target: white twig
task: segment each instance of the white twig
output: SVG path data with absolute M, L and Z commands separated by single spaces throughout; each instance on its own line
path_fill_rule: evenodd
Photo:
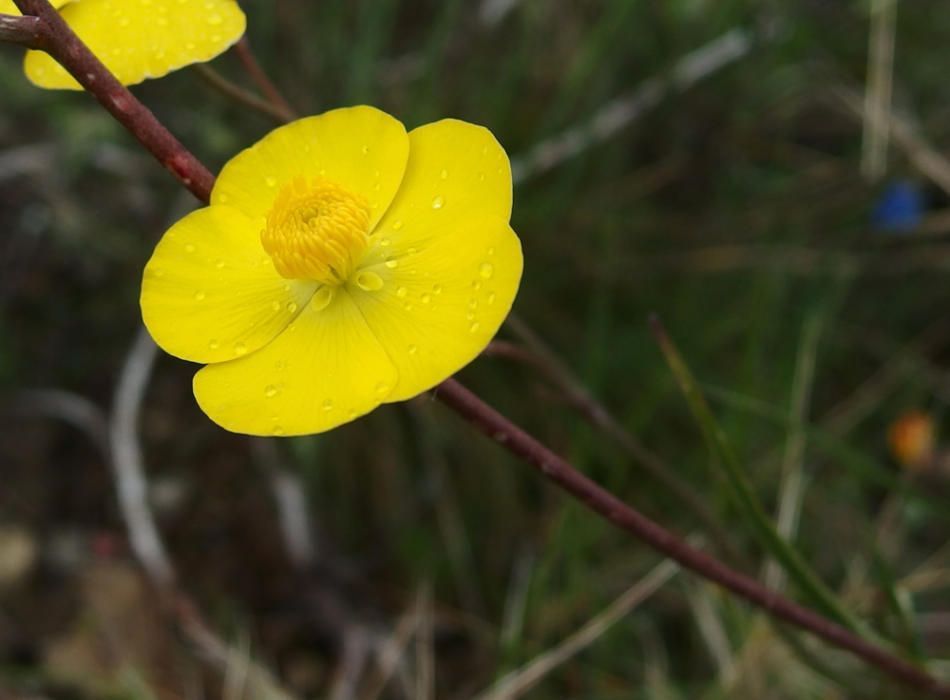
M 100 450 L 106 461 L 111 461 L 108 433 L 108 423 L 102 410 L 90 400 L 78 394 L 58 389 L 32 389 L 18 392 L 11 397 L 8 403 L 10 411 L 25 415 L 34 414 L 56 418 L 72 425 L 88 436 Z
M 315 563 L 317 548 L 312 532 L 312 523 L 309 513 L 305 489 L 301 478 L 293 471 L 283 466 L 281 457 L 273 440 L 267 438 L 253 439 L 252 445 L 257 460 L 266 471 L 273 494 L 281 531 L 288 554 L 294 566 L 300 570 L 307 570 Z
M 526 693 L 549 673 L 592 644 L 614 625 L 669 581 L 678 571 L 680 567 L 670 560 L 665 560 L 618 598 L 611 605 L 558 645 L 539 656 L 525 666 L 508 674 L 498 681 L 493 688 L 477 697 L 481 700 L 512 700 Z
M 637 89 L 606 104 L 586 123 L 568 128 L 560 134 L 538 144 L 523 156 L 512 159 L 512 174 L 516 184 L 543 173 L 586 150 L 593 145 L 606 141 L 661 101 L 669 92 L 686 90 L 694 84 L 748 54 L 753 46 L 752 36 L 745 30 L 733 29 L 702 47 L 682 57 L 674 66 L 670 77 L 654 77 L 647 80 Z
M 478 14 L 480 23 L 484 26 L 490 28 L 498 25 L 519 4 L 520 0 L 482 0 Z
M 873 0 L 871 7 L 871 25 L 863 119 L 864 123 L 862 158 L 862 171 L 867 178 L 873 181 L 883 176 L 886 169 L 888 144 L 890 133 L 889 123 L 892 103 L 893 71 L 897 0 Z
M 120 509 L 127 528 L 133 552 L 151 579 L 162 588 L 174 583 L 175 574 L 162 542 L 148 503 L 147 484 L 137 426 L 144 395 L 157 353 L 157 347 L 144 328 L 140 328 L 123 366 L 115 393 L 110 424 L 110 441 L 113 457 L 112 463 Z

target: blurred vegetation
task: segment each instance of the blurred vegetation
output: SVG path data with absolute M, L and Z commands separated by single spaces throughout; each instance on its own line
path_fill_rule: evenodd
M 515 159 L 654 78 L 668 78 L 679 58 L 735 29 L 752 42 L 748 53 L 685 90 L 674 89 L 614 135 L 516 186 L 513 225 L 525 244 L 525 276 L 515 310 L 619 421 L 712 511 L 732 544 L 731 561 L 755 574 L 767 560 L 710 462 L 712 457 L 647 326 L 648 314 L 658 313 L 704 388 L 725 434 L 768 512 L 778 510 L 790 470 L 801 478 L 802 508 L 794 543 L 849 609 L 908 653 L 950 664 L 950 470 L 943 466 L 904 470 L 887 454 L 887 427 L 908 409 L 922 410 L 940 425 L 950 398 L 950 224 L 947 194 L 920 169 L 919 153 L 894 139 L 884 180 L 861 177 L 862 114 L 849 110 L 841 94 L 864 95 L 870 8 L 858 1 L 746 2 L 727 0 L 516 2 L 497 20 L 484 12 L 509 3 L 246 0 L 250 40 L 264 65 L 302 114 L 368 101 L 414 126 L 449 115 L 488 125 Z M 269 668 L 288 692 L 329 698 L 358 632 L 379 643 L 396 640 L 411 621 L 404 664 L 381 697 L 423 697 L 430 662 L 438 698 L 470 698 L 565 639 L 658 564 L 659 558 L 570 501 L 427 397 L 388 407 L 324 436 L 282 440 L 270 452 L 212 425 L 190 395 L 193 366 L 161 356 L 143 407 L 142 434 L 157 514 L 183 582 L 214 627 L 242 653 Z M 148 589 L 135 577 L 107 463 L 88 436 L 31 405 L 25 390 L 56 387 L 109 410 L 118 374 L 139 325 L 140 271 L 163 228 L 196 204 L 86 95 L 37 91 L 21 76 L 19 50 L 0 46 L 0 411 L 0 560 L 35 550 L 15 576 L 0 577 L 0 687 L 31 697 L 190 697 L 242 691 L 239 669 L 217 678 L 168 630 Z M 527 693 L 531 698 L 804 698 L 903 697 L 856 662 L 774 625 L 695 578 L 678 576 Z M 503 356 L 488 356 L 461 372 L 468 385 L 621 497 L 676 531 L 706 533 L 706 546 L 722 553 L 695 513 L 570 405 L 545 375 Z M 894 110 L 950 173 L 950 87 L 945 76 L 950 16 L 941 0 L 899 3 L 894 64 Z M 274 124 L 212 89 L 194 69 L 136 87 L 134 91 L 213 170 Z M 277 464 L 302 477 L 318 538 L 313 570 L 296 571 L 284 548 L 268 481 Z M 928 205 L 920 224 L 900 233 L 872 226 L 872 212 L 890 183 L 909 179 Z M 355 672 L 365 694 L 379 674 L 375 651 Z M 236 82 L 248 83 L 233 55 L 212 64 Z

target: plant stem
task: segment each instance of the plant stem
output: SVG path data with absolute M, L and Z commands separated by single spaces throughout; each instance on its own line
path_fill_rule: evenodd
M 49 31 L 47 26 L 39 17 L 0 14 L 0 41 L 19 45 L 29 49 L 45 50 L 49 42 Z
M 603 518 L 706 579 L 713 581 L 778 618 L 810 631 L 833 645 L 849 650 L 883 672 L 909 686 L 938 697 L 950 698 L 950 685 L 943 684 L 920 668 L 857 636 L 846 629 L 766 588 L 753 579 L 730 568 L 716 559 L 692 547 L 682 539 L 632 508 L 576 470 L 572 465 L 488 405 L 454 379 L 448 379 L 436 388 L 435 396 L 469 422 Z M 23 13 L 40 17 L 50 28 L 48 51 L 90 92 L 164 165 L 202 202 L 208 203 L 215 177 L 167 131 L 152 113 L 124 88 L 92 54 L 62 20 L 47 0 L 13 0 Z
M 208 65 L 200 63 L 193 66 L 199 75 L 210 85 L 223 94 L 244 106 L 255 110 L 272 118 L 281 123 L 289 121 L 286 114 L 269 101 L 264 99 L 236 84 Z
M 718 584 L 777 618 L 809 631 L 833 645 L 850 651 L 877 668 L 910 686 L 929 692 L 938 697 L 950 697 L 950 686 L 943 685 L 916 666 L 859 637 L 845 628 L 765 587 L 753 579 L 730 568 L 711 556 L 694 548 L 682 539 L 629 506 L 575 469 L 572 465 L 489 406 L 454 379 L 448 379 L 437 387 L 434 395 L 486 435 L 492 438 L 510 452 L 538 470 L 541 474 L 613 524 L 699 575 Z

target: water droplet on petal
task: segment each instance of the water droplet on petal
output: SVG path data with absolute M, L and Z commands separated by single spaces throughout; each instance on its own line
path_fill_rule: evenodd
M 296 313 L 296 312 L 298 308 L 298 304 L 292 301 L 287 303 L 286 307 L 288 312 L 292 314 Z
M 333 410 L 334 405 L 332 400 L 327 399 L 322 402 L 322 408 L 325 412 L 329 412 Z
M 386 258 L 385 264 L 387 268 L 394 269 L 399 265 L 398 260 L 392 257 Z
M 490 305 L 494 304 L 496 299 L 496 293 L 492 292 L 488 294 L 487 299 L 487 303 Z
M 384 284 L 383 280 L 377 273 L 370 271 L 361 271 L 356 278 L 356 283 L 363 291 L 375 291 L 381 289 Z
M 248 352 L 246 344 L 242 342 L 237 342 L 234 347 L 234 352 L 236 356 L 243 356 Z
M 483 263 L 480 267 L 479 272 L 480 276 L 485 279 L 488 279 L 492 277 L 494 273 L 494 266 L 490 263 Z
M 468 308 L 474 310 L 478 307 L 478 300 L 475 298 L 471 298 L 468 303 Z
M 274 312 L 279 312 L 281 308 L 281 304 L 280 302 L 276 300 L 272 302 L 271 307 Z
M 495 253 L 495 248 L 493 247 L 489 247 L 487 250 L 487 254 L 490 256 L 494 255 Z
M 389 385 L 385 382 L 379 382 L 375 387 L 375 391 L 377 395 L 381 397 L 386 395 L 390 389 Z
M 225 261 L 220 259 L 216 261 L 215 265 L 216 269 L 223 269 L 226 265 Z
M 413 355 L 417 354 L 418 350 L 418 347 L 414 344 L 410 344 L 407 349 L 409 354 Z
M 480 325 L 478 322 L 474 322 L 469 326 L 469 330 L 471 333 L 475 333 L 480 329 Z
M 396 291 L 396 293 L 397 297 L 401 298 L 405 298 L 407 296 L 408 292 L 407 288 L 403 287 L 399 287 Z
M 441 196 L 436 196 L 432 201 L 431 205 L 433 209 L 441 209 L 444 205 L 444 198 Z
M 436 285 L 433 285 L 433 290 L 434 294 L 438 295 L 442 293 L 443 289 L 442 285 L 438 284 L 434 284 Z
M 220 342 L 216 340 L 211 340 L 208 345 L 211 350 L 216 350 L 220 348 Z
M 404 224 L 402 220 L 397 220 L 393 223 L 392 227 L 394 231 L 398 231 L 402 229 Z
M 423 304 L 429 304 L 431 300 L 431 295 L 426 293 L 421 296 L 421 300 Z
M 276 396 L 279 392 L 278 388 L 274 385 L 269 385 L 265 387 L 264 393 L 266 398 L 272 398 Z
M 392 242 L 391 239 L 387 238 L 382 238 L 380 241 L 380 245 L 384 247 L 386 247 L 390 246 Z
M 322 286 L 314 295 L 311 302 L 314 310 L 319 311 L 325 309 L 330 303 L 334 295 L 334 291 L 332 287 L 326 286 Z
M 206 293 L 203 291 L 198 290 L 200 291 L 195 292 L 194 297 L 195 301 L 203 301 L 206 297 Z
M 186 244 L 184 248 L 186 252 L 190 254 L 195 252 L 196 248 L 193 244 L 189 243 L 187 244 Z
M 448 172 L 446 169 L 442 169 L 440 173 L 440 178 L 445 181 L 448 177 Z
M 272 429 L 272 434 L 275 436 L 285 436 L 285 430 L 280 425 L 275 425 Z
M 273 188 L 277 186 L 277 180 L 274 176 L 269 176 L 265 178 L 265 182 L 267 186 Z

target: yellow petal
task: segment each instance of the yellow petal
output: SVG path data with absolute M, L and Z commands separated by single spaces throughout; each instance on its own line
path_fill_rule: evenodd
M 193 212 L 175 224 L 161 239 L 145 269 L 141 297 L 143 319 L 152 336 L 161 347 L 172 355 L 196 362 L 220 362 L 253 352 L 270 341 L 285 328 L 308 302 L 317 287 L 315 283 L 286 280 L 277 273 L 260 243 L 258 227 L 239 211 L 227 207 L 213 206 Z
M 211 419 L 228 430 L 255 435 L 296 435 L 323 432 L 371 411 L 388 395 L 394 384 L 396 373 L 391 363 L 346 292 L 338 289 L 329 305 L 322 309 L 318 293 L 301 315 L 278 337 L 259 351 L 245 358 L 208 366 L 197 373 L 194 380 L 194 392 L 200 406 Z
M 246 17 L 234 0 L 152 0 L 148 3 L 131 0 L 75 0 L 62 8 L 61 15 L 76 33 L 124 85 L 134 85 L 148 78 L 160 77 L 189 64 L 208 61 L 220 54 L 236 42 L 245 32 Z M 78 83 L 47 54 L 37 51 L 29 51 L 25 59 L 24 68 L 28 78 L 39 87 L 57 89 L 81 89 Z
M 506 153 L 491 133 L 486 128 L 456 120 L 448 119 L 418 127 L 409 133 L 410 155 L 400 189 L 376 230 L 376 234 L 400 238 L 420 232 L 433 232 L 462 217 L 486 216 L 507 222 L 510 218 L 512 203 L 512 182 L 510 164 Z
M 5 14 L 9 15 L 20 16 L 21 13 L 12 0 L 0 0 L 0 14 Z M 51 0 L 51 4 L 56 10 L 67 4 L 70 0 Z
M 225 165 L 217 180 L 212 196 L 212 203 L 224 203 L 241 209 L 252 217 L 266 216 L 281 188 L 297 178 L 323 177 L 365 198 L 371 207 L 370 227 L 375 226 L 393 198 L 402 180 L 409 149 L 409 139 L 402 124 L 388 114 L 367 105 L 333 110 L 320 115 L 301 119 L 272 131 L 256 144 L 240 153 Z
M 504 218 L 478 217 L 422 222 L 408 221 L 399 232 L 405 234 L 383 249 L 395 251 L 388 260 L 363 269 L 378 276 L 382 283 L 360 289 L 359 276 L 349 289 L 364 318 L 398 370 L 398 382 L 386 401 L 400 401 L 416 395 L 436 385 L 475 358 L 490 341 L 509 312 L 518 288 L 522 271 L 522 254 L 519 240 Z

